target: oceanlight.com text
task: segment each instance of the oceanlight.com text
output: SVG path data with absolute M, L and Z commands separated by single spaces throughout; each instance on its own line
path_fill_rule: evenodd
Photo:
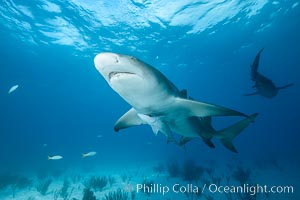
M 221 185 L 219 186 L 215 184 L 210 184 L 208 187 L 208 191 L 211 193 L 247 193 L 251 195 L 255 195 L 259 193 L 281 194 L 290 194 L 294 193 L 294 189 L 293 186 L 275 186 L 259 185 L 260 184 L 253 185 L 245 184 L 238 186 L 223 186 Z

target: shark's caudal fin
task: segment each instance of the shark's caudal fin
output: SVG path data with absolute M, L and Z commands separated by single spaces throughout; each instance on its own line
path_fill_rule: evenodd
M 127 112 L 115 123 L 114 129 L 117 133 L 120 129 L 124 129 L 133 126 L 135 126 L 143 124 L 143 122 L 137 114 L 137 113 L 134 108 L 132 108 Z
M 251 115 L 248 118 L 244 119 L 229 127 L 217 132 L 217 138 L 219 138 L 224 146 L 230 150 L 236 153 L 238 152 L 232 143 L 232 140 L 240 133 L 252 122 L 254 122 L 254 121 L 258 114 L 256 113 Z
M 283 89 L 293 86 L 295 84 L 287 84 L 287 85 L 279 87 L 276 88 L 278 89 Z
M 188 116 L 204 117 L 211 116 L 245 116 L 247 117 L 248 116 L 240 112 L 230 109 L 224 107 L 218 106 L 211 104 L 200 102 L 188 99 L 178 98 L 176 100 L 176 108 L 184 113 Z

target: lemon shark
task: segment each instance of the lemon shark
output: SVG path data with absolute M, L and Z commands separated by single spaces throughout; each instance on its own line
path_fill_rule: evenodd
M 284 86 L 278 87 L 274 84 L 272 80 L 269 79 L 260 73 L 258 72 L 258 68 L 259 64 L 260 56 L 264 48 L 262 48 L 257 54 L 251 66 L 251 80 L 255 82 L 253 88 L 256 88 L 257 91 L 249 94 L 245 94 L 245 96 L 260 95 L 269 99 L 275 97 L 278 93 L 279 90 L 287 88 L 294 85 L 295 84 L 288 84 Z
M 186 90 L 180 90 L 159 71 L 150 65 L 134 57 L 120 54 L 105 52 L 95 56 L 94 61 L 95 67 L 107 82 L 111 88 L 121 96 L 132 108 L 123 115 L 114 125 L 114 130 L 118 132 L 119 130 L 138 125 L 146 124 L 150 125 L 155 135 L 160 131 L 167 137 L 168 141 L 172 141 L 176 142 L 172 134 L 174 132 L 182 136 L 181 140 L 178 144 L 182 145 L 195 138 L 201 138 L 209 146 L 213 148 L 214 146 L 211 140 L 214 136 L 222 141 L 225 147 L 234 152 L 238 152 L 232 143 L 233 138 L 235 137 L 254 120 L 257 114 L 249 116 L 234 110 L 212 104 L 196 101 L 188 97 Z M 215 131 L 211 125 L 211 116 L 242 116 L 246 118 L 221 131 Z

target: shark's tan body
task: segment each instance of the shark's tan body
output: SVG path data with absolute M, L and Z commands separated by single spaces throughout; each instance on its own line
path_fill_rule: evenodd
M 185 90 L 181 91 L 159 71 L 153 67 L 135 58 L 130 56 L 112 53 L 101 53 L 96 56 L 94 60 L 95 66 L 98 71 L 105 79 L 112 89 L 116 92 L 128 103 L 133 107 L 116 122 L 115 127 L 115 131 L 137 125 L 146 124 L 151 126 L 154 133 L 161 132 L 166 135 L 169 141 L 173 139 L 172 132 L 182 135 L 181 145 L 196 137 L 201 137 L 205 143 L 211 147 L 215 147 L 210 140 L 214 137 L 219 138 L 228 149 L 236 152 L 236 150 L 230 141 L 253 121 L 256 116 L 256 114 L 249 117 L 242 113 L 226 108 L 206 103 L 196 101 L 188 98 Z M 233 126 L 233 130 L 218 132 L 211 128 L 210 116 L 243 116 L 248 117 Z

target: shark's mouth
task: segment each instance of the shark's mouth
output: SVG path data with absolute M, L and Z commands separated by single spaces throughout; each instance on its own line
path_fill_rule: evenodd
M 123 75 L 127 75 L 125 74 L 129 75 L 133 75 L 136 73 L 128 72 L 110 72 L 109 75 L 109 79 L 111 79 L 111 78 Z

